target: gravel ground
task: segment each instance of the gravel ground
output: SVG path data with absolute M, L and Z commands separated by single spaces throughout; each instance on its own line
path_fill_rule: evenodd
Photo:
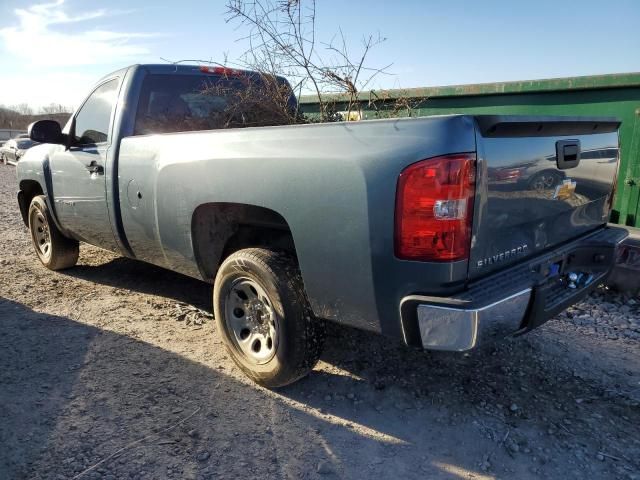
M 44 270 L 33 253 L 15 203 L 15 169 L 0 164 L 0 384 L 0 478 L 70 479 L 234 478 L 476 478 L 605 478 L 640 479 L 640 298 L 626 298 L 603 289 L 528 336 L 491 342 L 467 354 L 429 353 L 412 350 L 375 335 L 332 325 L 323 359 L 307 379 L 273 393 L 247 381 L 227 357 L 210 316 L 210 287 L 204 283 L 83 245 L 78 266 L 62 274 Z

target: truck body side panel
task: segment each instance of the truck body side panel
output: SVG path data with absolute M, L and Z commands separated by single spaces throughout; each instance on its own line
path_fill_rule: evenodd
M 307 293 L 316 316 L 366 329 L 399 335 L 399 299 L 428 284 L 436 291 L 452 282 L 464 282 L 468 263 L 427 263 L 397 261 L 393 252 L 394 211 L 397 177 L 407 165 L 437 155 L 475 150 L 475 134 L 472 117 L 455 116 L 424 119 L 256 128 L 130 137 L 122 139 L 119 157 L 119 194 L 123 224 L 127 239 L 136 258 L 196 277 L 201 277 L 194 254 L 192 234 L 192 214 L 199 205 L 222 202 L 254 205 L 272 210 L 282 216 L 290 227 Z
M 18 164 L 18 181 L 38 182 L 40 189 L 29 183 L 32 192 L 44 191 L 59 229 L 68 236 L 197 278 L 212 281 L 229 239 L 259 225 L 253 233 L 283 242 L 267 244 L 291 248 L 290 233 L 311 308 L 318 317 L 408 340 L 400 310 L 404 299 L 414 296 L 446 299 L 497 278 L 498 271 L 518 266 L 530 272 L 529 263 L 601 230 L 607 221 L 618 156 L 618 120 L 604 118 L 536 117 L 451 115 L 422 118 L 201 131 L 144 135 L 136 133 L 214 128 L 222 107 L 204 109 L 211 99 L 188 106 L 181 95 L 203 94 L 191 87 L 181 92 L 143 89 L 146 80 L 165 75 L 182 77 L 177 84 L 187 84 L 184 77 L 203 74 L 198 66 L 134 65 L 102 79 L 118 78 L 118 93 L 107 127 L 101 130 L 107 141 L 89 137 L 96 144 L 83 142 L 81 156 L 72 145 L 42 145 L 32 148 Z M 401 260 L 394 255 L 395 212 L 398 176 L 407 166 L 437 156 L 472 152 L 477 158 L 470 258 L 458 261 L 429 262 Z M 557 273 L 576 259 L 567 257 L 550 265 L 547 271 Z M 430 203 L 423 203 L 419 215 L 427 216 Z M 164 115 L 163 129 L 157 130 L 158 115 Z M 216 248 L 201 248 L 209 239 Z M 70 134 L 71 119 L 62 133 Z M 239 248 L 256 240 L 237 242 Z M 137 129 L 138 115 L 145 129 Z M 230 205 L 235 213 L 225 216 Z M 242 219 L 254 215 L 244 226 Z

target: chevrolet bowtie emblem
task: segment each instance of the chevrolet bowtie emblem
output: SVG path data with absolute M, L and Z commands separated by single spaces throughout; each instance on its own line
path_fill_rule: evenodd
M 556 187 L 553 198 L 561 200 L 565 200 L 571 197 L 574 193 L 576 189 L 576 182 L 570 179 L 565 179 L 562 183 Z

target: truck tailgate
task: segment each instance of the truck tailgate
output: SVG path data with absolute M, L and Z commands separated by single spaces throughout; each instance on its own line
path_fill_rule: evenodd
M 609 213 L 609 200 L 617 170 L 619 121 L 608 118 L 525 117 L 509 116 L 477 116 L 477 171 L 478 177 L 469 268 L 469 279 L 476 278 L 571 240 L 606 223 Z

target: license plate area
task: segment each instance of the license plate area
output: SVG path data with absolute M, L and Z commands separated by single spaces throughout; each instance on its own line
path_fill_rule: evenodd
M 532 299 L 529 313 L 524 323 L 524 332 L 539 326 L 558 313 L 588 294 L 607 277 L 614 263 L 615 246 L 610 244 L 602 244 L 577 247 L 561 255 L 534 266 L 532 270 L 537 274 L 537 280 L 533 290 Z

